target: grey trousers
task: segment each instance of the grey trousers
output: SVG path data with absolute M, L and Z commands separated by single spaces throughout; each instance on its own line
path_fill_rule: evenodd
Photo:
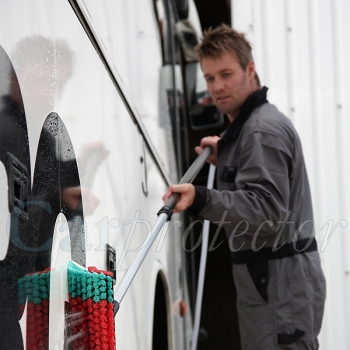
M 233 265 L 233 274 L 237 292 L 237 306 L 242 350 L 277 350 L 281 349 L 292 350 L 317 350 L 319 346 L 317 338 L 320 331 L 323 317 L 326 290 L 325 279 L 320 264 L 318 252 L 316 251 L 277 260 L 271 260 L 265 263 Z

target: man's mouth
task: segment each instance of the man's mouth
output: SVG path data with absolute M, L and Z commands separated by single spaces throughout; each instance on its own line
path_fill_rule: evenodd
M 229 98 L 229 96 L 221 96 L 216 98 L 217 102 L 226 102 Z

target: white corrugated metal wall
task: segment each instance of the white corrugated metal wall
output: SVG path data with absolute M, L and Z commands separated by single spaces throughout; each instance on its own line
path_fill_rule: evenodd
M 327 297 L 325 317 L 320 338 L 321 349 L 350 350 L 350 157 L 350 0 L 231 0 L 232 8 L 232 25 L 235 29 L 245 32 L 253 45 L 256 64 L 262 83 L 269 87 L 268 99 L 291 118 L 301 137 L 308 169 L 314 205 L 316 232 L 323 265 L 327 280 Z

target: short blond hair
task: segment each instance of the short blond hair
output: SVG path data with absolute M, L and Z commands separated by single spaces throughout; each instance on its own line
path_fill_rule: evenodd
M 223 24 L 215 28 L 210 28 L 204 32 L 202 41 L 197 45 L 195 49 L 200 64 L 204 58 L 219 58 L 225 53 L 231 53 L 235 55 L 242 69 L 245 71 L 249 62 L 253 60 L 251 43 L 246 38 L 245 34 L 237 31 L 225 24 Z M 255 80 L 260 88 L 260 82 L 257 73 L 255 75 Z

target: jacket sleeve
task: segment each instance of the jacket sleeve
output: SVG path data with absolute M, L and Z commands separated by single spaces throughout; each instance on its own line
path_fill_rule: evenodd
M 290 190 L 290 180 L 293 175 L 294 166 L 292 152 L 292 146 L 287 147 L 285 141 L 272 134 L 260 131 L 249 134 L 242 141 L 240 153 L 238 160 L 231 159 L 232 164 L 237 164 L 237 174 L 235 179 L 234 190 L 226 190 L 222 191 L 197 189 L 193 212 L 196 208 L 200 208 L 198 215 L 213 222 L 219 223 L 225 217 L 223 227 L 233 229 L 243 221 L 249 223 L 249 232 L 255 231 L 259 228 L 260 232 L 267 234 L 276 232 L 282 224 L 288 213 Z M 200 206 L 200 202 L 205 204 Z

